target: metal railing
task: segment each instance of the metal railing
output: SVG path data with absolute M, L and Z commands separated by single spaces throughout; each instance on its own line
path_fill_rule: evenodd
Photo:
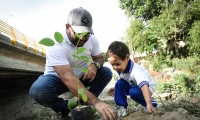
M 24 49 L 26 49 L 26 51 L 29 47 L 33 48 L 34 53 L 38 53 L 40 50 L 43 57 L 45 54 L 45 50 L 43 45 L 37 43 L 35 40 L 28 36 L 24 34 L 18 30 L 9 25 L 1 20 L 0 21 L 0 35 L 1 33 L 1 32 L 7 35 L 12 37 L 11 40 L 11 42 L 13 46 L 16 45 L 17 42 L 23 43 L 24 45 Z

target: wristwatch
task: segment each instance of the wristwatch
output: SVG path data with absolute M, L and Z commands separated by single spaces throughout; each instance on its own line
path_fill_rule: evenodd
M 93 61 L 92 64 L 94 64 L 97 68 L 98 69 L 102 68 L 101 67 L 101 65 L 97 62 Z

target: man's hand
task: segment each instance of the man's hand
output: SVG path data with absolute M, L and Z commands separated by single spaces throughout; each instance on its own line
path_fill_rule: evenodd
M 91 64 L 88 68 L 88 70 L 84 75 L 82 79 L 83 81 L 86 80 L 91 80 L 88 82 L 92 82 L 94 79 L 96 75 L 97 71 L 97 69 L 95 65 L 93 64 Z
M 100 113 L 101 113 L 102 117 L 103 115 L 104 120 L 116 120 L 117 118 L 116 112 L 114 108 L 107 104 L 101 101 L 98 101 L 94 106 L 96 110 Z
M 107 93 L 109 96 L 114 96 L 115 90 L 114 88 L 110 88 Z

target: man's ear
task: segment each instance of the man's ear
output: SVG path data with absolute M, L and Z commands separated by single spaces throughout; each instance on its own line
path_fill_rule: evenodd
M 69 29 L 70 25 L 68 24 L 66 24 L 66 28 Z
M 68 29 L 70 29 L 70 25 L 68 24 L 64 25 L 66 26 L 66 33 L 68 34 L 70 30 Z

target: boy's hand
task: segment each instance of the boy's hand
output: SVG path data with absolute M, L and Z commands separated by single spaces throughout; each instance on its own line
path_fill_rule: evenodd
M 114 96 L 115 90 L 114 88 L 110 88 L 107 93 L 109 96 Z
M 151 105 L 148 105 L 147 103 L 147 108 L 149 112 L 153 113 L 157 112 L 155 108 Z

